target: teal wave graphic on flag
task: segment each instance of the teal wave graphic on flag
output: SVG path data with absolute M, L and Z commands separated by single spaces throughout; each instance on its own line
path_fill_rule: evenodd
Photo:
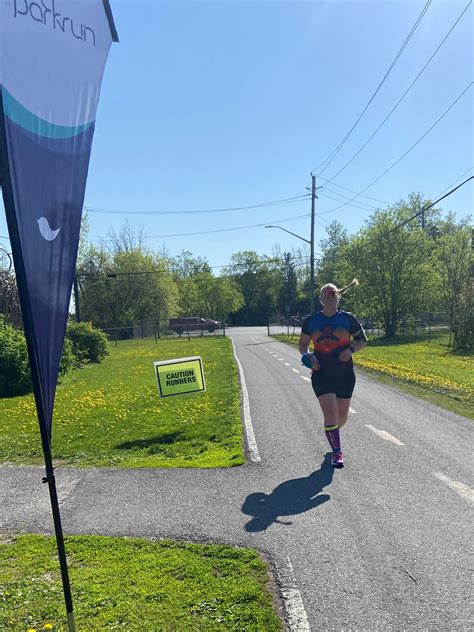
M 71 138 L 80 134 L 86 131 L 92 127 L 95 123 L 91 122 L 80 126 L 64 126 L 51 123 L 35 115 L 25 107 L 18 101 L 6 90 L 5 86 L 1 86 L 1 91 L 3 98 L 3 106 L 5 115 L 16 124 L 23 129 L 41 137 L 53 139 L 62 139 Z

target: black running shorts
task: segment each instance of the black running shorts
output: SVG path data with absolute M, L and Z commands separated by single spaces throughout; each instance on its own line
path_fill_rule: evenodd
M 354 390 L 356 380 L 355 373 L 351 371 L 341 376 L 327 376 L 317 371 L 312 373 L 312 387 L 317 397 L 330 393 L 334 393 L 339 398 L 351 398 Z

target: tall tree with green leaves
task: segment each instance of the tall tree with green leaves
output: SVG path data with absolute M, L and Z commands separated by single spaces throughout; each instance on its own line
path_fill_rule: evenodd
M 387 338 L 395 336 L 402 320 L 408 316 L 415 315 L 433 308 L 438 279 L 431 262 L 432 239 L 413 221 L 402 224 L 416 213 L 419 208 L 419 196 L 410 196 L 407 202 L 403 201 L 385 210 L 376 210 L 356 236 L 352 239 L 341 257 L 341 270 L 346 269 L 347 276 L 356 276 L 363 285 L 354 295 L 353 304 L 360 316 L 374 317 L 381 323 Z
M 113 254 L 101 248 L 96 248 L 89 251 L 89 257 L 79 275 L 82 318 L 101 328 L 128 327 L 138 321 L 167 320 L 171 314 L 176 313 L 178 294 L 176 285 L 168 266 L 168 262 L 143 249 L 117 249 Z
M 298 288 L 296 268 L 293 256 L 290 252 L 284 252 L 281 263 L 278 266 L 278 271 L 280 278 L 280 286 L 277 299 L 277 310 L 282 314 L 294 314 L 298 308 Z
M 433 252 L 433 265 L 438 271 L 440 278 L 440 286 L 439 293 L 441 305 L 448 315 L 452 337 L 451 341 L 452 347 L 456 350 L 474 349 L 474 255 L 471 238 L 472 230 L 469 224 L 470 217 L 456 224 L 451 216 L 447 221 L 438 224 L 439 236 L 435 241 L 436 246 Z
M 180 315 L 185 316 L 193 315 L 220 320 L 229 314 L 238 310 L 243 305 L 244 299 L 235 281 L 229 277 L 216 277 L 210 272 L 203 272 L 181 279 L 178 284 L 180 288 Z
M 275 268 L 275 262 L 269 257 L 261 257 L 254 251 L 242 251 L 232 255 L 230 264 L 223 271 L 222 276 L 227 276 L 234 280 L 240 291 L 244 300 L 243 306 L 231 316 L 232 323 L 241 325 L 259 325 L 266 324 L 269 317 L 275 312 L 278 286 L 278 272 Z

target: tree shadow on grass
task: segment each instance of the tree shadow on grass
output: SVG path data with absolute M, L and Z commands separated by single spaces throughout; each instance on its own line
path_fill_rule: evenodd
M 247 532 L 257 532 L 266 530 L 271 524 L 276 523 L 289 525 L 293 523 L 279 520 L 279 516 L 290 516 L 306 512 L 330 500 L 330 494 L 317 495 L 332 482 L 334 470 L 330 463 L 332 453 L 326 453 L 320 469 L 312 473 L 306 477 L 289 480 L 279 484 L 269 495 L 259 491 L 251 494 L 245 499 L 241 509 L 243 513 L 254 517 L 244 527 Z
M 169 445 L 175 442 L 181 438 L 183 434 L 180 430 L 175 432 L 165 433 L 159 436 L 142 439 L 138 439 L 121 443 L 115 446 L 116 449 L 124 450 L 141 449 L 147 449 L 161 445 Z

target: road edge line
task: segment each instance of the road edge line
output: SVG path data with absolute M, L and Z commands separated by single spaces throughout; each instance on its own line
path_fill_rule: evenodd
M 244 421 L 244 426 L 248 448 L 249 449 L 250 459 L 254 462 L 260 462 L 261 458 L 259 454 L 251 419 L 248 392 L 246 385 L 243 368 L 237 355 L 235 345 L 233 338 L 229 335 L 232 345 L 233 353 L 239 373 L 242 401 L 242 406 Z
M 286 560 L 287 564 L 284 569 L 276 564 L 277 573 L 279 581 L 282 598 L 286 613 L 288 628 L 291 632 L 311 632 L 311 630 L 301 594 L 296 584 L 296 580 L 294 574 L 294 570 L 289 555 Z

